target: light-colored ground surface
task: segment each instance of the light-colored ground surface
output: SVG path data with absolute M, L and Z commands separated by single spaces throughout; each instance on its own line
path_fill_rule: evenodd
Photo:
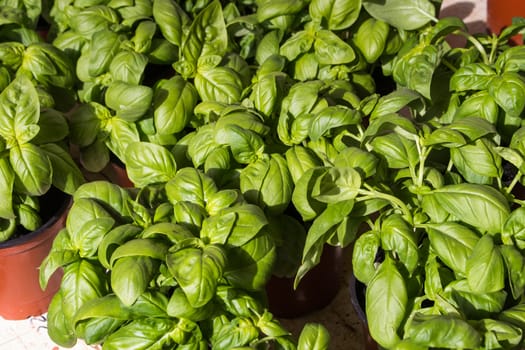
M 306 322 L 322 322 L 331 332 L 333 350 L 364 350 L 363 335 L 361 325 L 351 304 L 347 280 L 343 284 L 339 293 L 330 305 L 319 311 L 300 318 L 283 320 L 283 322 L 290 330 L 296 334 Z M 7 321 L 0 318 L 0 350 L 55 350 L 62 349 L 49 340 L 47 335 L 45 318 L 38 317 L 20 321 Z M 472 32 L 485 32 L 486 2 L 477 0 L 443 0 L 442 15 L 451 15 L 463 18 Z M 73 349 L 94 349 L 79 342 Z M 349 274 L 349 261 L 345 265 L 345 271 Z

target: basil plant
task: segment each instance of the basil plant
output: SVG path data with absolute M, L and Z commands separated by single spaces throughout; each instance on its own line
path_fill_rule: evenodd
M 352 137 L 346 147 L 338 148 L 330 166 L 312 166 L 299 177 L 292 197 L 303 216 L 314 218 L 306 238 L 302 264 L 297 280 L 319 261 L 320 247 L 327 242 L 344 246 L 353 241 L 353 272 L 366 289 L 364 304 L 370 334 L 381 347 L 388 349 L 466 348 L 471 349 L 518 349 L 523 346 L 522 297 L 524 287 L 522 279 L 524 256 L 520 233 L 523 200 L 515 197 L 513 189 L 521 180 L 522 138 L 517 132 L 511 144 L 505 145 L 496 127 L 484 118 L 470 116 L 447 122 L 420 114 L 424 96 L 411 90 L 400 89 L 377 99 L 370 111 L 368 127 L 346 134 Z M 510 179 L 504 179 L 508 168 L 515 169 Z M 409 115 L 399 114 L 407 106 Z
M 48 192 L 52 186 L 68 194 L 72 194 L 80 184 L 84 183 L 84 178 L 68 151 L 67 138 L 69 130 L 67 121 L 63 113 L 57 110 L 41 104 L 36 85 L 25 74 L 20 74 L 0 92 L 0 147 L 1 151 L 0 166 L 1 171 L 0 190 L 3 199 L 0 210 L 0 241 L 4 241 L 15 235 L 38 229 L 43 223 L 40 214 L 39 198 Z
M 153 345 L 166 348 L 203 349 L 266 348 L 271 342 L 280 349 L 327 349 L 329 336 L 323 326 L 310 325 L 305 328 L 298 345 L 268 310 L 265 304 L 264 287 L 271 274 L 275 260 L 275 247 L 264 212 L 258 207 L 245 201 L 238 190 L 218 189 L 212 178 L 190 166 L 176 171 L 171 179 L 164 182 L 154 181 L 139 188 L 125 188 L 103 181 L 86 183 L 77 190 L 64 228 L 57 237 L 40 270 L 42 287 L 59 267 L 64 271 L 61 286 L 51 303 L 48 314 L 48 331 L 53 342 L 71 348 L 79 337 L 89 344 L 101 343 L 103 349 L 150 349 Z

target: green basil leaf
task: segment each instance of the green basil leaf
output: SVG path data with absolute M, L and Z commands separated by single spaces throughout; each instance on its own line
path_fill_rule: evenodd
M 450 154 L 451 160 L 458 171 L 466 180 L 472 183 L 489 184 L 492 182 L 493 178 L 498 178 L 502 176 L 503 170 L 500 155 L 496 152 L 494 144 L 484 139 L 479 139 L 473 144 L 467 144 L 460 147 L 450 148 Z
M 510 47 L 500 53 L 496 59 L 495 65 L 499 71 L 505 71 L 518 72 L 523 70 L 523 63 L 522 59 L 525 57 L 525 52 L 524 48 L 520 45 L 514 47 Z
M 232 69 L 228 67 L 217 67 L 209 69 L 198 69 L 194 82 L 196 89 L 203 101 L 211 101 L 222 102 L 228 104 L 239 102 L 243 91 L 243 85 L 239 75 Z
M 140 187 L 153 183 L 163 183 L 168 181 L 175 176 L 177 168 L 173 155 L 165 148 L 155 144 L 144 142 L 137 142 L 129 145 L 126 150 L 126 157 L 125 161 L 127 173 L 131 181 L 136 185 Z
M 442 348 L 476 348 L 482 345 L 482 336 L 468 323 L 458 318 L 446 315 L 418 315 L 412 319 L 405 335 L 410 338 L 417 344 L 429 347 Z
M 452 130 L 458 131 L 467 136 L 470 141 L 474 141 L 486 136 L 496 135 L 497 131 L 494 125 L 488 121 L 477 116 L 472 117 L 467 117 L 455 120 L 449 126 Z
M 226 108 L 216 122 L 216 128 L 220 129 L 228 125 L 236 125 L 244 129 L 253 131 L 258 134 L 262 135 L 266 135 L 269 133 L 270 129 L 264 122 L 263 118 L 254 111 L 249 109 L 236 108 Z
M 475 227 L 482 231 L 493 233 L 501 232 L 501 230 L 510 213 L 509 203 L 503 194 L 490 186 L 465 183 L 463 184 L 447 185 L 435 190 L 431 193 L 445 210 L 456 217 L 461 218 L 462 221 Z
M 153 17 L 158 25 L 164 37 L 171 43 L 180 47 L 182 43 L 184 35 L 184 30 L 189 26 L 190 20 L 189 16 L 187 15 L 176 1 L 172 0 L 161 0 L 153 2 Z
M 485 331 L 485 335 L 487 347 L 493 346 L 496 347 L 502 346 L 514 347 L 518 346 L 521 342 L 522 338 L 522 331 L 520 328 L 506 322 L 490 319 L 484 319 L 480 321 L 481 330 Z
M 329 349 L 330 335 L 327 329 L 321 324 L 307 323 L 303 328 L 300 334 L 297 349 L 300 350 L 325 350 Z
M 286 57 L 289 61 L 293 61 L 303 54 L 307 52 L 311 49 L 314 44 L 315 38 L 309 31 L 299 31 L 295 33 L 282 44 L 279 50 L 280 55 Z
M 4 199 L 2 201 L 0 204 L 0 217 L 7 219 L 14 219 L 15 215 L 13 207 L 13 193 L 15 177 L 15 173 L 7 157 L 0 157 L 0 197 Z
M 426 230 L 429 236 L 431 247 L 442 261 L 446 265 L 459 274 L 465 275 L 467 270 L 467 262 L 473 250 L 479 239 L 478 235 L 473 231 L 465 226 L 455 222 L 445 222 L 438 224 L 428 224 Z
M 330 1 L 312 0 L 309 6 L 309 11 L 311 18 L 323 23 L 326 23 L 327 29 L 336 31 L 345 29 L 351 26 L 357 19 L 361 10 L 361 1 L 350 1 L 332 0 Z
M 60 141 L 66 138 L 69 134 L 69 127 L 68 122 L 62 113 L 56 110 L 52 109 L 45 109 L 41 110 L 40 117 L 38 124 L 39 128 L 39 133 L 30 141 L 35 144 L 41 145 L 45 143 L 56 142 Z
M 72 111 L 70 119 L 70 137 L 73 143 L 83 147 L 92 144 L 96 138 L 100 129 L 102 120 L 107 119 L 111 116 L 110 111 L 105 106 L 92 102 L 93 103 L 81 104 Z
M 326 208 L 326 204 L 316 199 L 312 196 L 312 191 L 319 177 L 323 176 L 328 170 L 328 168 L 322 167 L 316 167 L 307 170 L 299 179 L 296 184 L 292 194 L 292 202 L 304 221 L 312 220 L 313 219 Z
M 318 140 L 322 135 L 326 136 L 330 131 L 332 129 L 344 126 L 354 125 L 361 121 L 361 113 L 356 110 L 351 109 L 340 106 L 330 106 L 325 108 L 318 113 L 311 122 L 309 135 L 312 140 Z
M 72 247 L 69 235 L 66 229 L 61 229 L 55 237 L 52 248 L 47 256 L 43 260 L 39 268 L 39 282 L 42 289 L 45 290 L 51 277 L 59 268 L 67 265 L 80 259 L 78 252 Z
M 131 198 L 130 193 L 125 189 L 115 184 L 101 180 L 99 181 L 94 181 L 86 182 L 77 189 L 73 195 L 74 201 L 77 201 L 82 198 L 87 199 L 95 199 L 97 203 L 105 207 L 107 207 L 112 214 L 122 217 L 130 216 L 129 209 L 127 205 Z
M 62 309 L 65 319 L 72 322 L 77 311 L 87 302 L 107 294 L 108 289 L 107 284 L 107 278 L 104 269 L 86 259 L 82 259 L 65 266 L 61 284 L 60 292 L 63 298 Z
M 244 317 L 238 317 L 228 320 L 225 316 L 225 320 L 220 323 L 218 322 L 214 323 L 213 335 L 211 339 L 211 347 L 218 350 L 237 349 L 241 349 L 254 341 L 258 338 L 259 332 L 250 318 Z
M 290 173 L 294 183 L 298 182 L 300 177 L 308 170 L 317 167 L 322 166 L 322 162 L 316 155 L 313 151 L 306 147 L 299 145 L 294 145 L 285 152 L 285 156 Z
M 51 186 L 53 173 L 51 161 L 44 151 L 39 147 L 29 143 L 25 143 L 11 148 L 9 155 L 9 159 L 12 167 L 16 175 L 15 182 L 15 187 L 20 188 L 21 191 L 29 195 L 41 195 L 47 192 Z
M 376 273 L 376 260 L 380 245 L 380 236 L 377 232 L 371 231 L 359 236 L 354 243 L 354 247 L 352 253 L 353 274 L 355 275 L 356 279 L 367 285 Z
M 240 173 L 240 189 L 247 201 L 258 205 L 272 214 L 282 213 L 288 206 L 291 199 L 293 188 L 293 183 L 285 158 L 279 154 L 271 154 L 270 156 L 261 158 L 252 163 L 248 164 Z
M 390 27 L 386 22 L 372 18 L 368 18 L 360 25 L 353 41 L 368 63 L 375 63 L 381 56 L 385 49 L 387 41 L 389 38 Z
M 187 82 L 178 75 L 168 80 L 161 80 L 156 86 L 154 94 L 154 117 L 155 127 L 158 133 L 165 134 L 172 134 L 177 133 L 183 130 L 189 122 L 193 114 L 193 110 L 197 103 L 198 96 L 197 91 L 191 83 Z
M 106 105 L 115 111 L 117 117 L 132 122 L 136 121 L 144 116 L 151 107 L 151 105 L 153 98 L 153 90 L 149 87 L 141 85 L 132 84 L 119 81 L 115 81 L 109 85 L 106 91 L 105 98 Z
M 512 116 L 517 117 L 521 114 L 525 106 L 525 82 L 519 73 L 511 72 L 506 72 L 501 75 L 493 79 L 488 88 L 490 96 L 493 97 L 497 104 L 507 113 Z
M 257 8 L 256 15 L 258 22 L 263 22 L 272 19 L 276 17 L 288 15 L 293 15 L 298 13 L 307 5 L 307 1 L 301 0 L 285 1 L 287 0 L 279 0 L 277 1 L 274 0 L 270 1 L 260 1 Z
M 131 85 L 139 85 L 143 78 L 148 60 L 146 55 L 130 50 L 122 50 L 115 55 L 115 56 L 112 60 L 109 67 L 109 72 L 113 80 L 113 83 L 120 82 Z
M 188 299 L 181 288 L 175 289 L 170 298 L 166 310 L 168 315 L 179 318 L 183 318 L 188 319 L 194 322 L 197 322 L 209 319 L 211 319 L 216 311 L 216 307 L 214 302 L 212 301 L 206 304 L 201 307 L 194 307 L 189 303 Z
M 488 91 L 482 90 L 466 98 L 463 102 L 459 107 L 455 114 L 455 119 L 461 119 L 469 117 L 480 117 L 486 120 L 493 125 L 496 125 L 498 119 L 499 113 L 499 108 L 497 104 L 493 98 L 489 95 Z
M 228 249 L 228 262 L 224 271 L 224 277 L 232 286 L 254 291 L 263 290 L 272 275 L 276 256 L 275 244 L 272 238 L 268 233 L 260 234 L 241 246 L 238 246 Z M 229 242 L 233 241 L 230 238 Z
M 389 134 L 375 137 L 371 142 L 374 151 L 385 157 L 387 163 L 390 168 L 398 169 L 409 168 L 415 168 L 419 161 L 419 156 L 416 143 L 415 141 L 399 135 L 396 133 L 391 133 Z
M 110 136 L 104 139 L 103 138 L 105 144 L 118 159 L 124 162 L 128 145 L 129 145 L 140 140 L 139 132 L 135 123 L 118 117 L 114 117 L 106 121 L 106 124 L 104 132 L 108 132 Z
M 517 326 L 523 329 L 525 325 L 525 303 L 520 303 L 516 305 L 502 311 L 499 315 L 498 319 L 509 323 Z
M 124 243 L 123 243 L 114 250 L 112 254 L 109 262 L 111 267 L 117 260 L 122 258 L 127 257 L 143 256 L 158 260 L 164 260 L 166 255 L 168 251 L 168 246 L 163 242 L 159 240 L 149 238 L 137 238 L 128 240 Z
M 237 217 L 235 223 L 226 243 L 231 246 L 242 246 L 258 235 L 268 223 L 268 221 L 264 213 L 260 207 L 252 204 L 244 204 L 227 208 L 220 212 L 222 216 L 231 213 L 235 213 Z
M 366 314 L 370 335 L 380 346 L 388 348 L 394 346 L 400 339 L 398 334 L 398 330 L 402 324 L 407 310 L 408 296 L 406 283 L 394 262 L 388 255 L 385 260 L 379 267 L 376 273 L 369 283 L 366 288 Z
M 503 245 L 498 248 L 504 261 L 512 294 L 515 299 L 519 299 L 523 294 L 525 290 L 525 259 L 517 248 L 511 245 Z
M 321 29 L 320 31 L 316 32 L 314 46 L 315 53 L 319 64 L 334 65 L 349 63 L 353 61 L 356 57 L 356 55 L 352 47 L 331 31 Z
M 183 61 L 181 74 L 185 77 L 194 76 L 197 66 L 198 58 L 209 55 L 214 55 L 223 56 L 226 52 L 228 45 L 228 36 L 220 1 L 214 0 L 200 12 L 195 17 L 182 43 L 181 50 Z
M 184 248 L 172 253 L 167 256 L 167 264 L 169 269 L 183 290 L 187 297 L 188 301 L 192 307 L 201 307 L 209 302 L 215 294 L 218 282 L 222 275 L 227 262 L 227 258 L 223 248 L 217 245 L 208 245 L 201 248 Z
M 22 128 L 27 126 L 36 124 L 39 120 L 40 110 L 39 101 L 36 88 L 30 80 L 24 75 L 20 75 L 7 86 L 0 94 L 0 135 L 6 140 L 8 145 L 15 142 Z
M 177 329 L 175 320 L 168 318 L 143 318 L 136 319 L 120 328 L 115 332 L 108 336 L 104 341 L 104 347 L 108 350 L 118 350 L 133 347 L 137 350 L 146 350 L 156 346 L 161 347 L 167 347 L 173 344 L 173 339 L 180 330 Z
M 85 182 L 84 176 L 71 156 L 67 151 L 55 144 L 50 143 L 41 145 L 40 148 L 49 158 L 53 169 L 52 180 L 53 185 L 65 193 L 72 194 L 77 190 L 79 186 Z
M 110 264 L 111 257 L 114 251 L 128 240 L 135 238 L 142 232 L 142 228 L 136 225 L 132 224 L 126 224 L 120 225 L 112 229 L 104 235 L 99 244 L 97 253 L 99 262 L 106 268 L 109 270 L 111 267 L 111 262 Z
M 246 129 L 234 124 L 229 124 L 215 131 L 215 141 L 217 144 L 228 145 L 230 148 L 233 156 L 236 161 L 241 164 L 247 164 L 252 162 L 261 157 L 264 151 L 265 143 L 261 136 L 252 130 Z
M 307 233 L 303 253 L 302 263 L 297 272 L 294 284 L 296 288 L 300 281 L 307 273 L 310 270 L 319 263 L 325 242 L 327 242 L 329 237 L 337 227 L 347 216 L 352 211 L 354 204 L 354 200 L 342 200 L 327 205 L 326 209 L 315 218 Z
M 197 169 L 188 167 L 180 169 L 166 185 L 166 191 L 168 199 L 172 204 L 185 201 L 194 203 L 204 208 L 206 207 L 206 203 L 213 194 L 217 193 L 218 189 L 216 185 L 211 178 L 207 176 Z
M 504 262 L 498 247 L 495 246 L 493 238 L 489 235 L 484 235 L 479 240 L 474 247 L 471 255 L 467 261 L 466 266 L 466 274 L 469 285 L 474 292 L 485 293 L 495 292 L 503 289 L 505 282 L 505 272 Z
M 68 347 L 73 347 L 77 341 L 77 337 L 69 318 L 68 320 L 63 312 L 63 297 L 60 290 L 52 297 L 47 314 L 47 321 L 48 335 L 53 342 L 61 346 Z
M 89 50 L 85 51 L 81 54 L 87 58 L 87 72 L 90 77 L 96 77 L 108 71 L 112 60 L 119 51 L 123 37 L 117 33 L 110 30 L 106 29 L 94 33 L 89 45 Z
M 400 57 L 400 59 L 396 61 L 393 70 L 393 75 L 396 82 L 403 86 L 407 87 L 416 91 L 428 99 L 432 99 L 432 83 L 434 74 L 441 61 L 441 53 L 436 46 L 421 46 L 421 45 L 414 48 L 406 54 Z
M 126 256 L 118 259 L 113 265 L 111 273 L 111 285 L 113 290 L 121 302 L 126 306 L 131 306 L 137 299 L 147 288 L 156 271 L 159 262 L 147 256 Z
M 383 1 L 373 0 L 363 0 L 363 5 L 367 12 L 375 18 L 382 20 L 401 30 L 414 30 L 422 27 L 433 20 L 436 16 L 436 10 L 434 4 L 428 0 L 387 0 Z
M 403 108 L 407 106 L 412 102 L 418 100 L 421 96 L 414 91 L 406 88 L 400 88 L 387 94 L 388 95 L 381 96 L 374 107 L 370 117 L 373 120 L 378 118 L 382 116 L 388 115 L 399 112 Z
M 385 218 L 382 223 L 381 228 L 381 242 L 384 250 L 392 251 L 397 255 L 399 259 L 405 266 L 409 274 L 412 275 L 418 266 L 419 262 L 418 243 L 418 236 L 413 227 L 406 222 L 400 214 L 392 214 Z
M 362 182 L 361 176 L 357 170 L 349 167 L 345 168 L 329 167 L 316 181 L 312 189 L 311 196 L 315 199 L 321 202 L 330 203 L 335 203 L 342 201 L 355 199 L 361 186 Z
M 496 76 L 496 73 L 492 67 L 483 63 L 473 63 L 460 67 L 452 76 L 450 82 L 450 89 L 453 91 L 457 91 L 462 92 L 472 90 L 484 90 L 489 87 Z

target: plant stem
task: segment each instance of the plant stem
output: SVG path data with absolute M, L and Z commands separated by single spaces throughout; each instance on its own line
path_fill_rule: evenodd
M 482 57 L 483 59 L 483 63 L 489 65 L 491 61 L 487 55 L 485 49 L 481 43 L 474 36 L 467 32 L 463 31 L 459 31 L 459 35 L 461 35 L 467 39 L 467 41 L 471 43 L 478 51 Z
M 363 201 L 369 199 L 374 199 L 379 198 L 387 200 L 394 207 L 402 211 L 406 218 L 410 222 L 412 222 L 412 214 L 410 210 L 406 204 L 398 198 L 392 195 L 382 192 L 378 191 L 374 189 L 370 186 L 366 184 L 363 185 L 368 189 L 359 189 L 358 192 L 361 196 L 355 199 L 358 201 Z
M 519 180 L 523 174 L 522 174 L 520 170 L 518 170 L 518 171 L 507 188 L 508 193 L 511 193 L 514 187 L 519 181 Z

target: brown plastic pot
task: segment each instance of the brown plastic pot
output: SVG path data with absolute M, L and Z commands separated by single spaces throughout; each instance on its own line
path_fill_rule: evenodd
M 487 25 L 490 32 L 498 34 L 504 28 L 512 23 L 512 17 L 525 17 L 525 1 L 521 0 L 487 0 Z M 519 45 L 523 44 L 523 39 L 522 35 L 513 36 L 513 42 Z
M 272 277 L 266 287 L 270 312 L 276 317 L 285 318 L 296 318 L 321 309 L 326 306 L 334 299 L 341 287 L 341 279 L 344 262 L 343 248 L 325 245 L 321 258 L 320 263 L 307 273 L 295 290 L 293 289 L 294 279 L 292 278 Z
M 39 268 L 43 260 L 49 252 L 54 238 L 60 229 L 64 227 L 67 213 L 71 200 L 70 196 L 61 193 L 54 197 L 45 196 L 41 204 L 47 208 L 55 208 L 55 214 L 50 214 L 45 224 L 35 231 L 27 233 L 16 238 L 0 243 L 0 316 L 5 319 L 12 320 L 19 320 L 47 312 L 50 301 L 59 288 L 62 275 L 62 271 L 57 271 L 50 280 L 46 290 L 42 290 L 39 284 Z

